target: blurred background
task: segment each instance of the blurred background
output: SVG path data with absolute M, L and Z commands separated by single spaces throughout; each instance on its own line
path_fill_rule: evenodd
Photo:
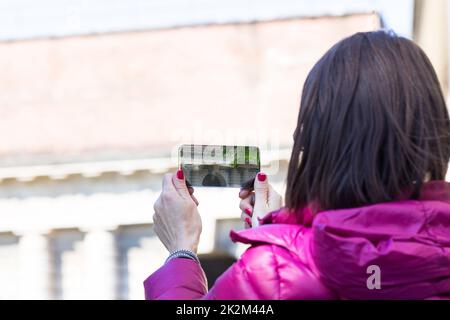
M 0 0 L 0 299 L 144 299 L 143 280 L 164 262 L 167 252 L 152 231 L 153 204 L 159 194 L 162 174 L 177 170 L 176 147 L 183 143 L 256 145 L 260 147 L 263 167 L 279 192 L 283 193 L 287 164 L 298 111 L 301 88 L 308 71 L 320 56 L 335 42 L 356 32 L 387 28 L 420 44 L 433 62 L 446 95 L 448 91 L 448 5 L 446 0 L 361 0 L 355 1 L 303 0 Z M 246 248 L 232 244 L 228 236 L 230 229 L 242 229 L 236 189 L 199 188 L 196 192 L 203 221 L 203 229 L 199 252 L 210 283 Z

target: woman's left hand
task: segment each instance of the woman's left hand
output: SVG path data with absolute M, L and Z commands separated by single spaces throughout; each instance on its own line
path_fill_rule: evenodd
M 183 171 L 178 170 L 176 174 L 167 174 L 164 176 L 161 194 L 154 205 L 154 212 L 153 219 L 155 232 L 161 241 L 170 252 L 177 250 L 184 249 L 190 250 L 196 253 L 202 228 L 202 223 L 201 218 L 197 209 L 198 202 L 193 194 L 193 188 L 188 188 L 184 179 Z

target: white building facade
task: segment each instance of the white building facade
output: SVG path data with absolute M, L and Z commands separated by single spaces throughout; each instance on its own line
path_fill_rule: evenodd
M 152 228 L 153 204 L 159 193 L 162 175 L 166 172 L 174 172 L 177 168 L 168 166 L 172 161 L 168 159 L 149 159 L 149 160 L 90 163 L 75 166 L 67 165 L 5 169 L 0 170 L 1 179 L 0 188 L 2 196 L 0 200 L 0 299 L 144 299 L 143 280 L 152 272 L 162 265 L 168 253 L 155 235 Z M 237 189 L 200 188 L 196 191 L 200 204 L 199 209 L 204 223 L 199 250 L 200 255 L 219 253 L 237 257 L 243 249 L 232 244 L 228 237 L 229 230 L 242 228 L 238 206 Z M 284 168 L 272 178 L 275 186 L 282 192 Z M 19 172 L 28 174 L 14 177 Z

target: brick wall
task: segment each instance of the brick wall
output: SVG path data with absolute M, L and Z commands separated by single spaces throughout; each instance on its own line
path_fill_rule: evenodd
M 357 31 L 369 30 L 378 27 L 377 15 L 354 15 L 343 17 L 329 17 L 317 19 L 301 19 L 247 24 L 191 27 L 166 30 L 9 42 L 0 43 L 0 136 L 5 137 L 0 145 L 0 156 L 4 158 L 17 156 L 92 154 L 96 152 L 128 152 L 161 148 L 165 150 L 180 142 L 210 142 L 260 143 L 276 137 L 281 145 L 290 145 L 297 116 L 300 92 L 305 76 L 313 64 L 333 43 Z

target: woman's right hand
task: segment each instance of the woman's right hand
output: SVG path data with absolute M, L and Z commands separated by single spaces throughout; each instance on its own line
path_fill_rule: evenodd
M 241 217 L 245 224 L 245 228 L 257 227 L 259 224 L 258 218 L 262 218 L 268 213 L 278 209 L 282 207 L 282 198 L 273 188 L 268 181 L 267 175 L 261 172 L 256 175 L 253 189 L 241 189 L 239 195 L 241 199 L 239 207 L 242 211 Z

